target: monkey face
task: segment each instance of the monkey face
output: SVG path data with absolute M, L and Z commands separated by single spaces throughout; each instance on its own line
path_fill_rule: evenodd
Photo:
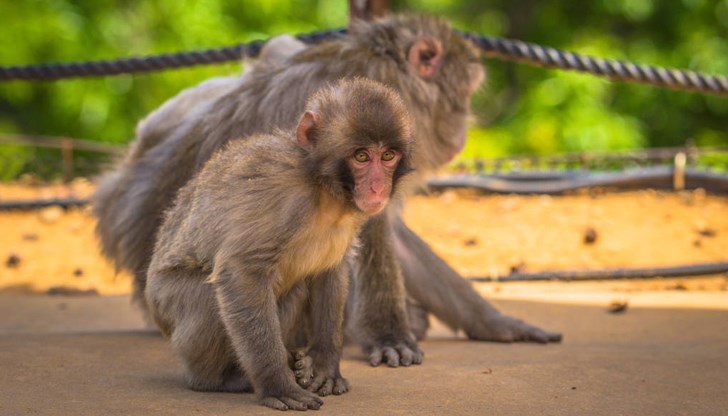
M 358 209 L 368 215 L 374 215 L 380 212 L 388 203 L 393 187 L 393 183 L 397 166 L 402 157 L 401 153 L 396 150 L 380 145 L 358 149 L 349 159 L 347 163 L 354 179 L 353 200 Z

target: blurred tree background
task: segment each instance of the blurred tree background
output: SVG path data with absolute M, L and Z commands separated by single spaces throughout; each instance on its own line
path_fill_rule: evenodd
M 631 84 L 613 83 L 588 75 L 549 70 L 487 59 L 489 81 L 474 99 L 475 120 L 462 160 L 526 153 L 547 154 L 556 152 L 628 149 L 683 145 L 689 140 L 700 146 L 728 146 L 728 99 Z M 0 2 L 0 66 L 109 59 L 219 47 L 283 33 L 299 33 L 342 27 L 348 22 L 347 0 L 270 0 L 255 2 L 228 0 L 165 1 L 137 0 L 102 2 L 92 0 L 28 0 Z M 431 13 L 448 18 L 458 29 L 499 37 L 508 37 L 596 56 L 648 64 L 691 69 L 716 74 L 728 74 L 728 0 L 598 0 L 583 3 L 560 0 L 394 0 L 393 10 Z M 235 63 L 135 75 L 125 75 L 94 79 L 75 79 L 52 82 L 0 82 L 0 135 L 15 134 L 62 136 L 124 144 L 131 140 L 136 122 L 177 92 L 210 77 L 240 74 L 240 65 Z M 0 163 L 13 160 L 20 170 L 31 149 L 0 147 Z

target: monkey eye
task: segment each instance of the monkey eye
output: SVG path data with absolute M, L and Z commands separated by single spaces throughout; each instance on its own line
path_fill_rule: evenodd
M 359 150 L 361 151 L 357 151 L 354 156 L 355 160 L 359 162 L 365 162 L 369 160 L 369 156 L 367 152 L 363 150 Z
M 383 152 L 381 159 L 384 161 L 390 161 L 394 159 L 396 155 L 394 151 L 390 150 Z

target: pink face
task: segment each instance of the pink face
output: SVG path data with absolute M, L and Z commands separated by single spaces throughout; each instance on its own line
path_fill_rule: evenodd
M 379 146 L 372 146 L 357 150 L 348 162 L 353 174 L 355 184 L 354 193 L 354 202 L 361 211 L 368 215 L 374 215 L 380 212 L 388 203 L 392 190 L 393 175 L 402 155 L 397 151 Z

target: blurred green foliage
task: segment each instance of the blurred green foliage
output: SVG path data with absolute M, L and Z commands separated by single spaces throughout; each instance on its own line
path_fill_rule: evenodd
M 561 151 L 606 150 L 681 145 L 690 139 L 700 146 L 728 146 L 728 99 L 660 89 L 641 85 L 613 83 L 588 75 L 541 69 L 488 59 L 489 81 L 474 99 L 475 122 L 461 160 L 521 153 L 547 154 Z M 345 0 L 267 0 L 259 3 L 228 0 L 167 1 L 137 0 L 103 2 L 89 0 L 28 0 L 0 2 L 0 66 L 95 60 L 219 47 L 283 33 L 298 33 L 342 27 L 347 24 L 348 8 Z M 728 0 L 598 0 L 578 3 L 561 0 L 399 0 L 393 6 L 394 10 L 432 13 L 449 18 L 457 28 L 490 36 L 514 38 L 596 56 L 664 66 L 685 68 L 716 74 L 728 74 Z M 130 141 L 136 121 L 180 90 L 213 76 L 236 74 L 241 71 L 239 63 L 144 74 L 52 82 L 8 82 L 0 84 L 0 134 L 20 134 L 65 136 L 117 143 Z M 4 153 L 16 151 L 20 161 L 27 153 L 9 148 Z

